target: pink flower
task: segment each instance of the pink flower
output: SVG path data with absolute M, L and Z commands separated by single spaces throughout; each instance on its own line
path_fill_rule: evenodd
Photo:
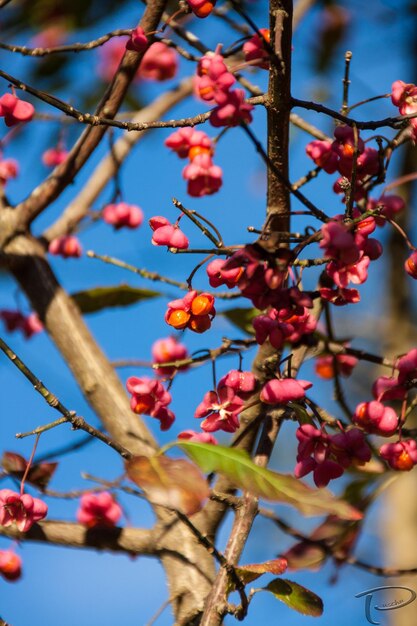
M 217 445 L 218 443 L 214 436 L 211 433 L 207 432 L 198 433 L 192 430 L 186 430 L 179 433 L 177 438 L 181 440 L 188 440 L 203 443 L 207 443 Z
M 363 432 L 357 428 L 350 428 L 349 430 L 330 436 L 330 449 L 333 456 L 337 462 L 345 468 L 349 467 L 352 463 L 356 465 L 362 465 L 370 460 L 372 455 L 371 450 L 365 439 Z
M 205 18 L 211 13 L 215 6 L 217 0 L 187 0 L 188 5 L 195 15 L 200 18 Z
M 135 205 L 131 205 L 124 202 L 120 202 L 116 204 L 109 204 L 104 207 L 102 216 L 104 221 L 109 224 L 113 225 L 116 230 L 125 227 L 132 229 L 134 229 L 141 225 L 144 217 L 142 209 Z
M 246 62 L 256 62 L 252 64 L 264 69 L 269 69 L 269 54 L 265 47 L 265 40 L 268 44 L 270 41 L 270 34 L 269 29 L 263 28 L 258 30 L 262 36 L 261 38 L 257 33 L 249 39 L 243 46 L 243 50 Z
M 209 279 L 209 283 L 211 287 L 215 288 L 222 285 L 226 285 L 228 288 L 232 288 L 236 286 L 244 271 L 244 267 L 236 267 L 227 269 L 227 261 L 220 259 L 215 259 L 207 265 L 206 269 Z
M 59 165 L 65 161 L 68 155 L 68 151 L 57 147 L 55 148 L 51 148 L 45 151 L 42 156 L 42 160 L 43 164 L 47 167 L 54 167 Z
M 184 298 L 179 299 L 169 302 L 167 311 L 165 315 L 165 321 L 178 330 L 189 328 L 195 332 L 200 333 L 204 332 L 209 329 L 211 325 L 211 321 L 214 317 L 216 312 L 214 306 L 214 298 L 211 294 L 205 293 L 199 294 L 194 290 L 188 292 Z
M 177 74 L 178 68 L 178 62 L 177 53 L 162 42 L 154 42 L 149 48 L 144 55 L 139 68 L 138 75 L 142 79 L 161 82 L 171 79 Z
M 64 258 L 79 258 L 82 254 L 82 248 L 80 243 L 77 237 L 70 235 L 64 235 L 55 239 L 50 242 L 48 248 L 48 252 L 53 255 L 58 255 Z
M 28 102 L 21 100 L 14 95 L 9 93 L 7 93 L 0 97 L 0 117 L 5 117 L 5 122 L 8 127 L 13 126 L 21 122 L 28 122 L 33 118 L 35 111 L 33 105 Z
M 357 358 L 350 355 L 340 354 L 338 355 L 326 355 L 318 357 L 315 362 L 315 371 L 318 376 L 324 379 L 332 379 L 334 375 L 335 364 L 338 373 L 346 377 L 351 375 L 352 371 L 358 362 Z
M 197 75 L 194 80 L 194 90 L 196 95 L 203 100 L 212 103 L 222 105 L 227 101 L 230 88 L 236 81 L 235 77 L 229 71 L 221 54 L 209 52 L 200 60 L 197 69 Z
M 28 494 L 19 494 L 8 489 L 2 489 L 0 492 L 0 525 L 6 527 L 15 523 L 20 532 L 26 532 L 37 522 L 46 517 L 48 511 L 48 507 L 43 501 Z
M 18 162 L 13 159 L 5 159 L 0 161 L 0 184 L 5 185 L 9 179 L 15 178 L 18 176 L 19 170 Z
M 217 192 L 222 185 L 222 169 L 218 166 L 214 165 L 209 154 L 205 153 L 199 153 L 183 170 L 182 175 L 184 179 L 188 181 L 187 191 L 190 196 L 195 197 L 201 197 L 205 195 L 210 195 Z
M 131 410 L 137 414 L 146 414 L 160 420 L 160 427 L 162 431 L 169 429 L 175 419 L 175 415 L 167 406 L 172 400 L 170 393 L 165 389 L 160 381 L 146 377 L 141 378 L 135 377 L 130 377 L 126 382 L 127 391 L 132 394 L 131 403 Z
M 339 261 L 330 261 L 326 267 L 326 272 L 338 287 L 346 288 L 350 282 L 356 284 L 363 284 L 367 279 L 368 275 L 367 271 L 370 261 L 369 257 L 365 256 L 362 256 L 361 260 L 353 264 L 347 265 Z
M 375 400 L 373 401 L 360 403 L 356 408 L 352 419 L 355 424 L 361 427 L 367 432 L 371 434 L 375 434 L 388 437 L 393 435 L 398 430 L 399 420 L 397 414 L 391 407 L 384 406 L 381 402 Z
M 382 195 L 378 200 L 374 199 L 369 199 L 366 208 L 368 210 L 373 210 L 382 207 L 381 215 L 382 215 L 389 219 L 394 219 L 396 215 L 404 209 L 405 203 L 401 197 L 396 195 Z M 382 227 L 386 225 L 386 220 L 377 216 L 374 218 L 377 225 Z
M 160 339 L 155 342 L 152 347 L 152 356 L 155 363 L 163 365 L 165 363 L 186 359 L 188 356 L 187 348 L 173 337 L 169 337 L 164 339 Z M 174 372 L 178 370 L 174 367 L 160 367 L 154 371 L 159 375 L 164 376 L 169 376 Z M 184 366 L 179 369 L 183 370 L 187 369 L 187 366 Z
M 227 99 L 224 103 L 216 107 L 212 112 L 209 119 L 212 126 L 217 127 L 227 126 L 232 127 L 236 126 L 243 122 L 249 124 L 252 120 L 251 112 L 254 107 L 249 103 L 245 102 L 245 91 L 240 89 L 235 89 L 235 90 L 228 92 Z
M 171 149 L 181 158 L 190 158 L 191 161 L 199 154 L 207 154 L 211 157 L 215 151 L 211 140 L 205 132 L 196 130 L 191 127 L 184 127 L 173 133 L 165 140 L 165 146 Z
M 28 316 L 23 315 L 20 311 L 10 310 L 4 310 L 0 310 L 0 319 L 2 319 L 5 324 L 6 328 L 9 332 L 13 332 L 15 330 L 21 330 L 26 339 L 28 339 L 33 335 L 39 333 L 44 328 L 36 313 L 33 312 Z
M 203 400 L 196 409 L 195 414 L 195 418 L 207 418 L 201 423 L 201 428 L 207 432 L 213 432 L 218 430 L 222 430 L 226 432 L 235 432 L 239 426 L 238 414 L 243 410 L 243 401 L 240 397 L 236 395 L 232 388 L 228 387 L 218 387 L 217 392 L 213 390 L 206 393 Z
M 6 580 L 10 581 L 14 581 L 18 580 L 21 576 L 22 562 L 20 557 L 12 550 L 0 550 L 0 573 Z
M 372 392 L 375 399 L 379 401 L 386 400 L 393 400 L 398 399 L 402 400 L 405 396 L 407 392 L 407 388 L 398 384 L 398 379 L 393 377 L 382 376 L 377 378 L 372 387 Z
M 229 387 L 233 390 L 235 394 L 245 399 L 249 396 L 254 393 L 257 381 L 256 377 L 250 371 L 230 370 L 226 375 L 221 378 L 218 384 L 218 389 L 225 387 Z
M 151 240 L 152 244 L 157 246 L 161 245 L 165 245 L 170 248 L 185 249 L 189 247 L 189 241 L 185 234 L 182 232 L 177 224 L 172 224 L 165 218 L 161 216 L 155 216 L 148 221 L 154 233 Z
M 91 493 L 84 494 L 81 498 L 80 502 L 80 506 L 77 512 L 77 521 L 88 528 L 103 527 L 114 527 L 122 516 L 122 510 L 120 506 L 109 492 L 102 492 L 97 494 Z
M 286 378 L 287 379 L 274 379 L 267 382 L 263 388 L 260 395 L 261 401 L 267 404 L 287 404 L 288 402 L 302 400 L 305 398 L 305 391 L 313 386 L 309 381 Z
M 312 472 L 315 484 L 319 487 L 325 487 L 333 479 L 340 477 L 344 472 L 343 467 L 338 463 L 330 458 L 330 439 L 327 434 L 309 424 L 304 424 L 297 429 L 296 435 L 299 442 L 297 457 L 297 463 L 294 470 L 294 474 L 298 479 Z
M 322 168 L 327 173 L 331 174 L 337 171 L 338 163 L 338 156 L 332 148 L 333 144 L 329 141 L 315 140 L 306 145 L 306 153 L 314 162 L 318 166 Z
M 417 108 L 417 86 L 413 84 L 407 84 L 401 80 L 397 80 L 392 85 L 391 99 L 393 104 L 399 108 L 401 114 L 404 115 L 414 112 Z
M 379 450 L 381 457 L 386 460 L 392 469 L 400 471 L 410 471 L 417 463 L 417 444 L 415 440 L 409 439 L 398 441 L 399 442 L 384 444 Z
M 414 385 L 417 378 L 417 350 L 415 347 L 405 355 L 398 360 L 397 367 L 399 371 L 398 380 L 399 384 L 407 384 Z
M 347 228 L 347 227 L 338 220 L 332 220 L 322 225 L 321 230 L 322 238 L 319 245 L 324 251 L 325 256 L 338 260 L 345 264 L 353 264 L 359 260 L 360 254 L 354 235 Z
M 132 31 L 129 39 L 126 44 L 126 49 L 131 51 L 142 52 L 149 46 L 149 42 L 142 27 L 138 26 Z

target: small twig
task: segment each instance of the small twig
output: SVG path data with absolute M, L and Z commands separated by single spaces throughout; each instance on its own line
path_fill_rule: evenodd
M 221 236 L 219 232 L 206 218 L 201 218 L 213 228 L 218 236 L 218 240 L 213 235 L 201 222 L 196 215 L 197 215 L 195 211 L 191 211 L 185 208 L 180 201 L 175 198 L 172 198 L 172 201 L 175 207 L 177 208 L 189 218 L 201 231 L 215 246 L 221 248 L 223 244 Z
M 352 52 L 348 50 L 345 54 L 345 72 L 343 82 L 343 100 L 342 102 L 341 113 L 346 116 L 348 109 L 348 98 L 350 82 L 349 76 L 350 68 L 350 64 L 352 57 Z
M 55 395 L 50 392 L 45 386 L 0 337 L 0 348 L 3 352 L 10 360 L 23 374 L 32 384 L 34 388 L 45 400 L 50 406 L 62 414 L 65 420 L 58 420 L 55 425 L 61 424 L 65 421 L 71 423 L 74 429 L 81 429 L 105 443 L 119 453 L 123 458 L 128 459 L 133 456 L 128 450 L 105 435 L 95 428 L 91 426 L 81 417 L 76 415 L 76 413 L 67 409 L 58 399 Z M 31 434 L 40 434 L 39 430 L 35 429 Z M 48 429 L 53 426 L 48 425 Z

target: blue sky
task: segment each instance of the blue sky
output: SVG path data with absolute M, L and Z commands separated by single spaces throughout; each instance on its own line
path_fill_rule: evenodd
M 0 580 L 1 616 L 15 626 L 31 626 L 43 626 L 59 622 L 61 626 L 120 623 L 126 626 L 146 624 L 168 596 L 162 570 L 155 560 L 26 544 L 18 548 L 24 563 L 24 578 L 13 586 Z M 181 173 L 184 164 L 162 146 L 168 131 L 156 131 L 141 143 L 126 163 L 121 178 L 125 201 L 141 205 L 147 218 L 161 214 L 172 220 L 177 216 L 170 199 L 177 196 L 187 207 L 196 209 L 218 224 L 227 244 L 251 240 L 245 229 L 248 225 L 261 226 L 264 217 L 265 168 L 240 129 L 234 129 L 219 142 L 215 160 L 224 170 L 224 185 L 217 195 L 202 199 L 188 199 Z M 314 75 L 311 60 L 319 16 L 315 10 L 304 20 L 294 39 L 293 96 L 312 100 L 320 92 L 327 95 L 326 104 L 338 108 L 341 100 L 344 49 L 353 51 L 351 102 L 388 92 L 394 79 L 412 80 L 408 48 L 412 24 L 401 11 L 406 2 L 374 2 L 365 8 L 360 0 L 347 3 L 352 12 L 350 35 L 333 60 L 331 70 L 326 77 Z M 86 321 L 110 358 L 149 358 L 153 340 L 170 335 L 163 318 L 166 297 L 121 310 L 111 310 L 89 316 Z M 139 231 L 114 233 L 109 226 L 100 223 L 80 233 L 83 248 L 117 257 L 183 281 L 194 265 L 189 255 L 173 257 L 166 251 L 150 245 L 151 232 L 145 222 Z M 0 434 L 1 448 L 30 455 L 32 440 L 16 441 L 13 436 L 56 417 L 17 370 L 3 357 L 0 361 Z M 354 599 L 355 593 L 385 583 L 382 579 L 346 566 L 340 572 L 338 585 L 328 583 L 335 569 L 330 564 L 319 572 L 290 573 L 287 577 L 306 585 L 324 598 L 325 610 L 321 625 L 364 623 L 363 599 Z M 16 334 L 5 338 L 64 404 L 97 424 L 64 363 L 45 333 L 26 342 Z M 175 289 L 148 284 L 125 271 L 85 258 L 75 260 L 52 259 L 53 267 L 66 289 L 71 292 L 99 285 L 128 284 L 159 289 L 169 299 L 179 296 Z M 86 487 L 81 471 L 111 479 L 122 472 L 121 460 L 109 449 L 97 442 L 62 460 L 52 486 L 59 491 Z M 39 159 L 51 136 L 40 122 L 35 122 L 7 150 L 5 156 L 18 158 L 22 168 L 19 178 L 8 186 L 11 201 L 18 202 L 47 174 Z M 180 430 L 195 427 L 193 412 L 211 382 L 210 367 L 204 366 L 177 378 L 173 388 L 173 408 L 178 418 L 171 431 L 160 436 L 162 442 L 173 439 Z M 271 558 L 291 544 L 270 522 L 258 520 L 242 560 L 248 562 Z M 313 618 L 298 616 L 265 593 L 255 597 L 246 625 L 275 624 L 285 619 L 286 626 L 311 623 Z M 361 290 L 364 299 L 355 308 L 356 319 L 360 319 L 359 332 L 366 339 L 369 325 L 378 313 L 378 277 L 385 266 L 382 259 L 371 267 L 369 287 Z M 37 221 L 33 229 L 37 235 L 50 224 L 78 190 L 108 148 L 104 141 L 75 183 Z M 356 551 L 363 559 L 380 564 L 382 559 L 377 532 L 382 509 L 373 507 Z M 224 318 L 218 315 L 209 336 L 186 334 L 183 339 L 190 351 L 220 345 L 222 336 L 241 336 Z M 331 192 L 331 178 L 324 174 L 308 188 L 312 199 L 331 213 L 341 212 L 341 202 Z M 292 131 L 291 179 L 295 180 L 312 166 L 303 152 L 309 138 L 299 130 Z M 138 18 L 137 2 L 131 2 L 123 13 L 82 34 L 85 41 L 111 29 L 132 26 Z M 76 89 L 88 89 L 93 52 L 78 56 L 72 75 L 74 90 L 59 95 L 76 100 Z M 292 471 L 296 437 L 288 426 L 284 431 L 285 445 L 279 445 L 272 464 L 281 471 Z M 39 455 L 82 436 L 63 425 L 40 438 Z M 10 277 L 0 273 L 0 308 L 28 307 Z M 120 499 L 134 525 L 151 526 L 153 517 L 147 504 L 122 495 Z M 199 21 L 197 28 L 206 44 L 214 48 L 219 41 L 229 43 L 229 36 L 218 21 L 214 25 Z M 381 118 L 396 113 L 388 99 L 359 108 L 355 114 L 361 119 Z M 0 67 L 21 78 L 36 59 L 16 59 L 1 51 Z M 48 500 L 51 519 L 75 519 L 76 501 Z M 353 405 L 369 392 L 358 384 L 367 374 L 368 368 L 362 364 L 349 387 Z M 205 106 L 192 100 L 176 108 L 177 117 L 205 110 Z M 265 140 L 265 115 L 257 108 L 252 126 L 259 137 Z M 314 388 L 317 401 L 327 401 L 331 394 L 330 384 L 317 382 Z M 164 87 L 153 85 L 134 87 L 147 102 Z M 307 112 L 305 117 L 330 134 L 332 129 L 331 121 Z M 194 247 L 206 244 L 200 232 L 182 221 Z M 338 317 L 340 333 L 352 330 L 349 311 L 341 311 Z M 286 508 L 282 515 L 300 527 L 310 527 L 314 520 L 306 522 Z M 238 365 L 235 356 L 219 362 L 218 375 Z M 145 373 L 145 369 L 121 369 L 121 379 Z M 168 608 L 156 623 L 163 626 L 173 623 Z M 227 520 L 221 533 L 220 546 L 224 545 L 231 522 Z M 112 195 L 109 187 L 94 208 L 100 208 Z M 181 75 L 188 75 L 194 68 L 181 59 Z M 197 287 L 207 286 L 204 270 L 196 278 Z M 159 436 L 156 420 L 144 417 L 152 431 Z M 311 363 L 303 365 L 303 379 L 312 375 Z M 257 75 L 251 79 L 265 88 L 265 75 Z M 261 0 L 258 10 L 260 16 L 268 4 Z M 250 368 L 250 354 L 244 356 L 244 367 Z M 1 539 L 0 548 L 5 549 L 10 543 Z M 297 229 L 307 226 L 300 220 Z

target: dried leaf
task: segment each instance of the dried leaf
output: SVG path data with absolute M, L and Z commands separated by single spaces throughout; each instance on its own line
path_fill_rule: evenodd
M 200 511 L 209 495 L 208 483 L 194 464 L 182 459 L 172 459 L 162 456 L 147 457 L 143 456 L 137 456 L 126 462 L 126 471 L 130 479 L 144 491 L 152 503 L 172 508 L 190 516 Z
M 152 290 L 135 288 L 125 284 L 114 286 L 98 287 L 91 289 L 74 293 L 71 297 L 76 303 L 82 312 L 86 314 L 96 312 L 106 308 L 131 305 L 140 301 L 158 297 L 160 293 Z

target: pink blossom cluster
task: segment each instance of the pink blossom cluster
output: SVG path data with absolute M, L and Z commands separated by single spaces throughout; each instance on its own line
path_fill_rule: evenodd
M 170 366 L 167 367 L 163 364 L 185 359 L 188 357 L 188 349 L 174 337 L 168 337 L 168 338 L 156 340 L 152 347 L 152 355 L 154 363 L 160 365 L 155 371 L 157 375 L 164 376 L 170 376 L 175 372 L 180 370 L 184 371 L 188 366 L 183 366 L 177 369 L 177 368 Z
M 165 145 L 176 153 L 181 158 L 189 158 L 190 162 L 183 170 L 182 175 L 187 182 L 187 191 L 190 196 L 195 197 L 200 197 L 216 193 L 222 185 L 222 169 L 213 163 L 212 158 L 214 151 L 214 147 L 213 143 L 206 133 L 194 129 L 190 127 L 184 127 L 173 133 L 165 140 Z
M 246 62 L 261 68 L 268 70 L 270 65 L 269 54 L 265 46 L 265 40 L 269 45 L 270 41 L 270 31 L 266 28 L 262 28 L 258 30 L 262 37 L 257 33 L 248 40 L 243 46 L 243 53 L 244 53 Z
M 10 581 L 14 581 L 18 580 L 21 576 L 22 568 L 22 562 L 20 557 L 12 550 L 0 550 L 0 574 L 5 580 Z
M 343 222 L 343 216 L 337 216 L 332 220 L 326 223 L 321 228 L 322 238 L 319 245 L 324 251 L 325 257 L 331 259 L 326 266 L 326 273 L 336 286 L 336 291 L 326 286 L 320 290 L 322 298 L 338 305 L 359 301 L 359 295 L 357 291 L 348 287 L 349 283 L 362 284 L 368 279 L 368 267 L 371 261 L 379 258 L 382 253 L 382 247 L 378 240 L 368 237 L 376 229 L 376 223 L 373 217 L 368 217 L 357 223 L 353 229 Z M 360 217 L 359 210 L 354 210 L 354 217 Z
M 212 111 L 210 117 L 210 123 L 215 127 L 229 126 L 230 127 L 236 126 L 243 122 L 248 123 L 252 121 L 251 111 L 253 110 L 253 105 L 245 102 L 245 94 L 244 90 L 238 89 L 231 89 L 236 80 L 232 73 L 229 71 L 220 52 L 221 46 L 218 46 L 215 52 L 206 53 L 200 60 L 198 64 L 194 87 L 196 95 L 203 100 L 216 106 Z
M 135 81 L 145 80 L 161 82 L 172 78 L 177 74 L 178 68 L 178 57 L 176 51 L 161 42 L 154 42 L 146 51 L 143 57 L 135 77 Z M 99 73 L 103 80 L 107 81 L 111 80 L 117 69 L 121 61 L 126 50 L 127 44 L 133 45 L 139 45 L 140 34 L 136 37 L 132 35 L 127 43 L 119 38 L 112 39 L 100 48 L 100 58 Z
M 21 330 L 25 338 L 27 339 L 31 338 L 34 334 L 41 332 L 44 328 L 36 313 L 32 313 L 27 316 L 17 310 L 0 309 L 0 319 L 3 321 L 8 332 L 12 332 L 16 330 Z
M 170 428 L 175 419 L 175 415 L 171 410 L 167 408 L 172 399 L 171 394 L 167 391 L 159 380 L 153 379 L 146 377 L 141 378 L 133 376 L 126 381 L 126 386 L 128 391 L 132 396 L 130 404 L 132 411 L 139 415 L 146 414 L 159 420 L 160 422 L 160 429 L 164 431 Z
M 334 134 L 335 140 L 332 142 L 325 140 L 315 140 L 309 143 L 306 147 L 306 153 L 313 160 L 315 164 L 323 169 L 327 173 L 331 174 L 337 171 L 344 177 L 350 180 L 352 176 L 355 150 L 355 138 L 353 129 L 347 126 L 341 125 L 336 127 Z M 364 195 L 361 185 L 362 181 L 368 176 L 373 176 L 377 174 L 379 170 L 379 158 L 378 151 L 373 148 L 366 147 L 358 132 L 356 151 L 357 149 L 356 170 L 356 177 L 355 200 L 361 199 Z M 343 192 L 340 179 L 335 184 L 335 190 L 337 194 Z
M 168 308 L 165 317 L 165 321 L 171 326 L 178 330 L 188 328 L 193 331 L 201 334 L 210 328 L 211 322 L 215 315 L 214 298 L 210 293 L 199 293 L 194 290 L 190 290 L 183 298 L 172 301 L 168 303 Z
M 355 424 L 363 429 L 366 433 L 389 437 L 395 434 L 399 425 L 399 419 L 397 414 L 393 408 L 385 406 L 380 402 L 376 400 L 373 401 L 360 403 L 356 408 L 352 419 Z
M 417 114 L 417 86 L 413 84 L 408 84 L 400 80 L 396 80 L 392 85 L 391 92 L 391 99 L 394 106 L 398 107 L 400 115 L 404 115 Z M 412 139 L 415 143 L 417 140 L 417 116 L 409 120 L 412 132 Z
M 398 372 L 398 376 L 382 376 L 377 378 L 372 388 L 373 397 L 380 402 L 384 400 L 400 400 L 404 399 L 410 389 L 417 386 L 417 348 L 414 348 L 397 360 L 395 365 Z
M 3 159 L 0 152 L 0 184 L 5 185 L 9 179 L 13 179 L 17 177 L 19 173 L 19 167 L 18 162 L 14 159 Z
M 102 215 L 103 221 L 113 226 L 115 230 L 125 227 L 132 229 L 139 227 L 143 223 L 144 215 L 142 209 L 136 205 L 121 202 L 109 204 L 104 207 Z
M 87 493 L 82 496 L 80 500 L 80 506 L 77 512 L 76 516 L 79 523 L 84 525 L 88 528 L 114 527 L 122 516 L 122 510 L 120 506 L 109 492 L 105 491 L 98 493 Z
M 28 122 L 34 117 L 35 110 L 32 104 L 20 99 L 13 94 L 7 93 L 0 97 L 0 117 L 4 117 L 6 126 L 10 127 L 18 124 L 22 122 Z
M 220 430 L 231 433 L 235 432 L 239 427 L 239 413 L 244 409 L 244 400 L 254 392 L 256 385 L 256 380 L 254 376 L 251 372 L 244 372 L 236 370 L 232 370 L 221 379 L 218 384 L 216 390 L 212 390 L 206 393 L 202 401 L 198 406 L 195 412 L 195 417 L 200 419 L 205 418 L 200 427 L 206 432 L 210 433 Z
M 210 263 L 207 267 L 210 284 L 217 287 L 224 284 L 232 287 L 236 285 L 241 291 L 243 296 L 249 298 L 256 307 L 262 310 L 281 301 L 282 295 L 281 289 L 288 272 L 287 265 L 291 252 L 282 248 L 279 252 L 282 258 L 278 259 L 280 267 L 272 265 L 262 257 L 259 251 L 253 245 L 248 245 L 234 253 L 234 254 L 225 261 Z
M 155 216 L 149 219 L 149 224 L 153 232 L 152 241 L 151 239 L 152 244 L 158 246 L 165 245 L 169 248 L 183 249 L 187 249 L 189 245 L 189 241 L 185 234 L 180 229 L 178 223 L 172 224 L 164 216 Z
M 310 424 L 303 424 L 297 430 L 296 435 L 298 440 L 297 461 L 294 472 L 296 477 L 300 478 L 312 472 L 314 481 L 317 487 L 325 487 L 333 479 L 340 477 L 349 466 L 363 465 L 371 459 L 371 450 L 366 442 L 362 431 L 356 427 L 334 435 L 329 435 L 322 429 L 318 429 Z
M 7 527 L 15 523 L 20 532 L 26 532 L 37 522 L 45 518 L 48 511 L 48 507 L 43 501 L 28 494 L 20 494 L 8 489 L 2 489 L 0 492 L 0 526 Z
M 56 256 L 61 256 L 66 259 L 67 258 L 79 258 L 82 254 L 82 248 L 80 243 L 77 237 L 72 235 L 63 235 L 54 239 L 49 243 L 48 250 L 49 253 Z

